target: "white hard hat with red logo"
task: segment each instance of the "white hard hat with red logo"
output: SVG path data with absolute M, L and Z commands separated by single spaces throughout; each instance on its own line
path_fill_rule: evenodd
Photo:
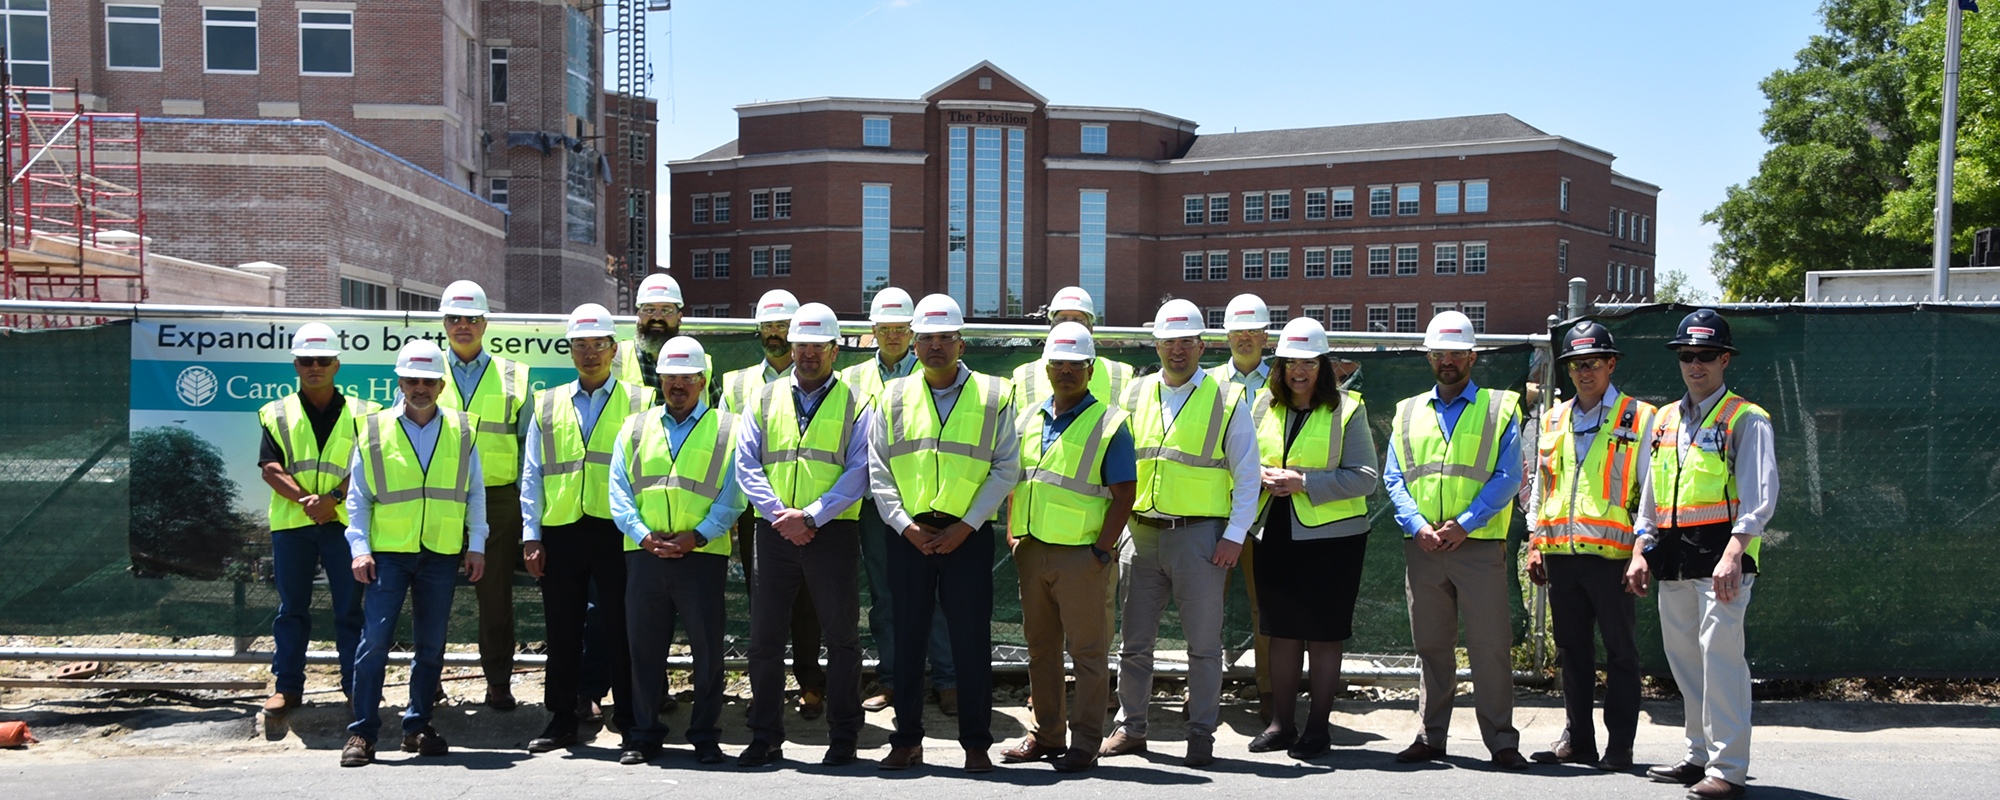
M 917 304 L 911 326 L 912 331 L 919 334 L 956 332 L 964 327 L 963 310 L 954 299 L 945 294 L 932 294 L 925 297 Z
M 1201 309 L 1190 301 L 1183 299 L 1174 299 L 1161 306 L 1156 315 L 1151 332 L 1154 338 L 1163 339 L 1199 337 L 1205 329 L 1205 321 Z
M 1270 323 L 1270 312 L 1266 303 L 1255 294 L 1240 294 L 1231 300 L 1225 309 L 1224 326 L 1225 330 L 1233 331 L 1242 330 L 1260 330 L 1268 328 Z
M 341 353 L 334 330 L 325 323 L 312 322 L 301 326 L 293 335 L 291 354 L 296 357 L 339 357 Z
M 670 339 L 663 345 L 658 357 L 656 368 L 656 374 L 704 374 L 708 367 L 708 363 L 704 348 L 696 339 L 684 336 L 677 336 Z
M 604 306 L 594 303 L 586 303 L 577 307 L 569 317 L 565 336 L 569 339 L 615 337 L 615 327 L 611 314 Z
M 445 364 L 442 350 L 431 340 L 419 338 L 411 338 L 399 350 L 394 371 L 399 377 L 441 379 L 445 377 Z
M 826 305 L 814 302 L 800 307 L 792 317 L 787 338 L 791 343 L 822 343 L 836 341 L 840 335 L 839 321 L 834 312 Z
M 461 280 L 453 282 L 447 286 L 440 301 L 440 310 L 444 315 L 465 316 L 484 316 L 489 313 L 489 303 L 486 293 L 480 285 L 470 280 Z
M 1079 311 L 1089 315 L 1093 322 L 1098 319 L 1093 298 L 1085 289 L 1075 286 L 1069 286 L 1058 291 L 1048 307 L 1048 312 L 1051 316 L 1060 311 Z
M 896 287 L 887 287 L 877 292 L 871 302 L 869 321 L 876 324 L 889 323 L 908 323 L 913 319 L 915 302 L 908 292 Z
M 634 301 L 635 306 L 670 303 L 678 306 L 684 302 L 680 287 L 675 279 L 664 273 L 654 273 L 646 277 L 640 285 Z
M 1329 352 L 1326 331 L 1318 321 L 1307 317 L 1291 319 L 1282 330 L 1275 354 L 1278 358 L 1312 359 Z
M 1077 361 L 1093 361 L 1095 357 L 1094 341 L 1090 328 L 1071 320 L 1056 324 L 1045 341 L 1044 358 L 1048 360 Z
M 1429 323 L 1424 341 L 1424 347 L 1428 350 L 1473 350 L 1476 346 L 1476 340 L 1471 322 L 1467 316 L 1457 311 L 1444 311 L 1435 315 Z
M 799 306 L 798 299 L 790 292 L 781 288 L 766 292 L 759 300 L 756 308 L 755 321 L 760 324 L 775 321 L 789 321 Z

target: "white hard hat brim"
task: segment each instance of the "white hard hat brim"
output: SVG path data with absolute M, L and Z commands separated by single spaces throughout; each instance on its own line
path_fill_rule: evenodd
M 306 347 L 292 349 L 290 354 L 296 357 L 338 357 L 343 354 L 339 349 L 333 348 L 323 348 Z
M 1224 329 L 1228 331 L 1251 330 L 1264 330 L 1269 327 L 1268 323 L 1240 323 L 1233 322 L 1225 324 Z
M 400 377 L 426 379 L 444 379 L 445 373 L 441 370 L 415 368 L 411 367 L 397 367 L 394 371 Z
M 1044 355 L 1044 360 L 1053 361 L 1093 362 L 1097 359 L 1094 354 L 1071 353 L 1049 353 Z
M 1286 345 L 1276 349 L 1274 355 L 1279 358 L 1306 359 L 1316 358 L 1330 351 L 1317 351 L 1307 348 Z
M 837 341 L 839 337 L 832 335 L 813 334 L 801 333 L 790 333 L 787 337 L 788 341 L 793 344 L 804 343 L 824 343 Z
M 1476 349 L 1476 345 L 1471 343 L 1449 342 L 1437 342 L 1435 343 L 1426 343 L 1423 348 L 1427 351 L 1472 351 Z
M 686 366 L 674 366 L 662 364 L 656 368 L 656 374 L 665 375 L 679 375 L 702 374 L 706 372 L 705 368 Z
M 1167 331 L 1163 332 L 1156 329 L 1150 332 L 1153 338 L 1160 340 L 1186 338 L 1199 338 L 1202 334 L 1204 330 L 1185 330 Z
M 870 324 L 884 324 L 909 323 L 914 320 L 914 315 L 882 314 L 874 314 L 869 317 Z
M 963 324 L 937 323 L 912 323 L 911 331 L 919 334 L 956 332 L 964 328 Z

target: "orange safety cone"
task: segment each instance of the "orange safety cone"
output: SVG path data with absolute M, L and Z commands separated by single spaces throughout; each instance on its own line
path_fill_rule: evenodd
M 0 748 L 10 748 L 21 747 L 38 741 L 30 732 L 25 722 L 15 721 L 0 721 Z

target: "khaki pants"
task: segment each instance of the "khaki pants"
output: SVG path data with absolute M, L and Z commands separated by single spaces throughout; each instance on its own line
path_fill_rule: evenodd
M 1030 537 L 1021 540 L 1013 554 L 1019 576 L 1023 629 L 1029 656 L 1029 670 L 1034 739 L 1048 747 L 1065 747 L 1065 649 L 1073 662 L 1077 684 L 1075 707 L 1068 710 L 1069 746 L 1094 754 L 1103 740 L 1105 711 L 1109 695 L 1108 657 L 1112 632 L 1100 610 L 1106 585 L 1116 585 L 1116 564 L 1101 564 L 1088 546 L 1051 545 Z
M 1751 676 L 1745 656 L 1744 619 L 1757 576 L 1744 574 L 1737 598 L 1728 604 L 1717 600 L 1712 578 L 1658 581 L 1658 604 L 1665 652 L 1672 674 L 1684 697 L 1686 761 L 1706 767 L 1705 773 L 1739 785 L 1747 783 L 1747 767 L 1751 736 Z
M 1475 694 L 1475 709 L 1482 739 L 1491 753 L 1518 748 L 1520 732 L 1512 725 L 1513 693 L 1511 666 L 1512 624 L 1509 611 L 1507 563 L 1504 540 L 1468 539 L 1454 551 L 1425 551 L 1411 538 L 1403 545 L 1407 561 L 1406 586 L 1413 642 L 1422 674 L 1418 711 L 1424 728 L 1419 739 L 1434 748 L 1446 749 L 1457 681 L 1456 648 L 1461 613 L 1466 633 L 1466 645 Z

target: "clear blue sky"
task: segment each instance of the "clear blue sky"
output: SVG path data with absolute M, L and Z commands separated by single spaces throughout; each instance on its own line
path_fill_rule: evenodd
M 879 0 L 675 0 L 673 11 L 650 17 L 649 42 L 656 73 L 652 95 L 662 98 L 659 151 L 668 159 L 685 159 L 735 138 L 736 104 L 825 96 L 913 98 L 982 60 L 990 60 L 1057 104 L 1141 107 L 1196 121 L 1206 133 L 1507 113 L 1545 131 L 1613 152 L 1617 171 L 1662 186 L 1657 224 L 1659 272 L 1684 270 L 1699 288 L 1716 293 L 1708 262 L 1716 231 L 1699 217 L 1722 200 L 1726 187 L 1751 178 L 1767 144 L 1758 133 L 1765 102 L 1756 85 L 1765 76 L 1794 64 L 1794 55 L 1820 27 L 1814 0 L 1683 0 L 1671 3 L 1587 2 L 1179 2 Z

